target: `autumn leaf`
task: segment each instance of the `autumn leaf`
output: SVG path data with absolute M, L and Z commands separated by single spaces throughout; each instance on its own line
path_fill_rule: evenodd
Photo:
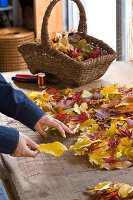
M 114 94 L 118 94 L 119 93 L 117 88 L 114 86 L 107 86 L 103 88 L 100 92 L 100 94 L 105 95 Z
M 107 119 L 111 117 L 113 113 L 108 109 L 104 108 L 100 108 L 98 109 L 94 109 L 96 118 L 97 118 L 101 121 Z
M 133 111 L 133 104 L 131 105 L 127 105 L 119 107 L 115 110 L 116 112 L 125 113 L 132 113 Z
M 75 102 L 74 100 L 64 100 L 66 101 L 62 101 L 56 104 L 55 107 L 55 108 L 60 107 L 65 108 L 69 108 L 73 107 L 73 106 Z
M 92 165 L 96 165 L 101 168 L 104 168 L 109 170 L 117 168 L 122 169 L 129 167 L 133 165 L 133 146 L 132 142 L 133 132 L 133 87 L 120 86 L 119 84 L 115 84 L 114 86 L 110 86 L 94 88 L 89 91 L 88 90 L 72 91 L 72 89 L 68 88 L 64 90 L 57 90 L 53 88 L 39 92 L 33 92 L 27 95 L 28 97 L 49 115 L 62 122 L 68 127 L 73 130 L 75 134 L 79 133 L 77 142 L 70 147 L 70 151 L 74 151 L 75 155 L 88 155 L 88 162 L 92 163 Z M 45 131 L 54 131 L 55 129 L 51 127 L 45 126 Z M 115 192 L 110 194 L 106 194 L 106 198 L 110 198 L 112 195 L 115 199 Z M 99 46 L 93 51 L 97 54 L 99 50 Z M 53 37 L 57 39 L 57 41 L 61 39 L 55 34 Z M 81 41 L 85 44 L 85 40 Z M 65 41 L 62 43 L 65 44 Z
M 67 148 L 62 144 L 58 142 L 52 142 L 54 143 L 40 144 L 38 150 L 38 151 L 42 153 L 46 153 L 51 154 L 57 157 L 59 157 L 64 153 L 62 152 L 67 151 Z
M 118 195 L 122 198 L 124 198 L 128 197 L 131 192 L 133 191 L 133 187 L 129 186 L 131 185 L 126 184 L 122 184 L 119 189 L 118 191 Z
M 102 169 L 112 170 L 115 169 L 125 169 L 130 167 L 133 166 L 133 163 L 129 161 L 123 160 L 125 161 L 118 161 L 114 162 L 114 161 L 111 163 L 112 162 L 103 164 L 99 167 Z
M 104 182 L 102 183 L 98 183 L 98 185 L 94 188 L 87 188 L 86 191 L 91 192 L 95 193 L 94 194 L 93 196 L 95 200 L 123 200 L 125 199 L 132 200 L 133 186 L 128 185 L 130 184 L 123 183 L 113 182 L 115 183 L 109 182 Z
M 68 149 L 71 151 L 72 151 L 86 147 L 89 147 L 91 144 L 101 142 L 101 140 L 99 140 L 99 139 L 95 141 L 92 141 L 88 138 L 84 138 L 84 139 L 79 138 L 75 144 Z
M 105 163 L 104 157 L 105 158 L 110 158 L 110 154 L 107 152 L 105 152 L 100 149 L 96 151 L 95 151 L 91 154 L 89 156 L 89 160 L 92 164 L 101 165 Z
M 83 90 L 83 92 L 81 96 L 83 98 L 91 98 L 93 96 L 89 91 L 85 90 Z
M 104 183 L 100 183 L 94 188 L 87 188 L 86 191 L 93 192 L 100 191 L 101 190 L 105 190 L 109 188 L 111 183 L 112 182 L 102 182 Z

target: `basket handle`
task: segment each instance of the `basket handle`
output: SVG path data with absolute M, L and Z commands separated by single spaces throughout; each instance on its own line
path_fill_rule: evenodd
M 46 10 L 43 20 L 41 31 L 41 42 L 43 47 L 45 47 L 45 49 L 51 49 L 52 47 L 49 36 L 48 31 L 48 21 L 50 17 L 52 10 L 56 4 L 56 3 L 60 1 L 61 0 L 53 0 L 49 5 Z M 80 13 L 80 19 L 78 29 L 78 33 L 83 33 L 85 36 L 87 32 L 86 15 L 85 10 L 83 5 L 80 0 L 71 0 L 74 1 L 76 3 L 79 9 Z

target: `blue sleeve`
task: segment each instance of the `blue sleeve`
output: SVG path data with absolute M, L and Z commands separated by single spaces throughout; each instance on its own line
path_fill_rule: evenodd
M 19 132 L 17 130 L 10 128 L 2 126 L 0 126 L 0 153 L 10 154 L 14 153 L 14 152 L 16 149 L 19 139 Z
M 35 125 L 41 117 L 45 115 L 45 112 L 40 108 L 25 95 L 22 91 L 14 89 L 10 83 L 7 83 L 3 76 L 0 73 L 0 112 L 19 121 L 28 127 L 33 130 Z

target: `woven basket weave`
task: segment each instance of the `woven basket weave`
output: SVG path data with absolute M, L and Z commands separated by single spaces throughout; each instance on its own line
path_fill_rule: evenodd
M 36 43 L 32 43 L 24 44 L 18 47 L 19 50 L 27 64 L 30 71 L 34 74 L 41 72 L 46 72 L 51 73 L 66 81 L 71 85 L 76 86 L 80 86 L 90 82 L 99 78 L 106 72 L 108 68 L 112 61 L 116 58 L 116 54 L 114 50 L 102 41 L 95 38 L 87 35 L 87 31 L 86 16 L 85 10 L 80 0 L 73 0 L 77 5 L 79 9 L 80 13 L 80 18 L 79 25 L 77 33 L 83 38 L 86 39 L 87 43 L 96 48 L 98 43 L 100 49 L 104 55 L 91 60 L 87 62 L 81 62 L 77 61 L 58 50 L 52 47 L 49 36 L 48 31 L 48 21 L 53 8 L 59 0 L 53 0 L 48 7 L 45 13 L 43 20 L 41 32 L 41 44 Z
M 18 50 L 17 46 L 24 43 L 33 42 L 34 40 L 34 32 L 32 32 L 20 27 L 9 27 L 5 28 L 0 28 L 0 71 L 2 72 L 17 71 L 24 70 L 28 69 L 27 65 Z

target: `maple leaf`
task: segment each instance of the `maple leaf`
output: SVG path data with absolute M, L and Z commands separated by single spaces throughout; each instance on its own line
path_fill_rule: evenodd
M 81 50 L 78 49 L 78 48 L 74 48 L 76 49 L 70 51 L 70 55 L 72 58 L 76 58 L 80 56 L 81 56 Z
M 104 108 L 97 108 L 99 109 L 94 109 L 95 113 L 94 116 L 100 121 L 102 121 L 111 117 L 113 113 L 108 109 Z
M 50 89 L 46 92 L 48 93 L 52 93 L 54 96 L 57 92 L 57 90 L 53 88 Z
M 85 147 L 88 147 L 94 143 L 97 143 L 102 141 L 98 139 L 99 140 L 93 141 L 92 141 L 88 138 L 82 138 L 84 139 L 80 138 L 79 138 L 75 144 L 68 149 L 71 151 L 78 150 Z
M 52 142 L 54 143 L 40 144 L 38 150 L 38 151 L 42 153 L 46 153 L 54 155 L 57 157 L 59 157 L 64 153 L 62 152 L 67 151 L 67 148 L 62 144 L 58 142 Z
M 88 134 L 90 133 L 92 134 L 96 132 L 97 132 L 97 131 L 99 127 L 95 120 L 91 118 L 92 119 L 89 119 L 83 122 L 80 126 L 80 130 L 85 133 L 89 133 Z
M 100 149 L 96 151 L 95 151 L 91 154 L 89 154 L 89 160 L 92 164 L 101 165 L 105 163 L 105 160 L 103 159 L 108 158 L 110 158 L 111 157 L 109 153 L 107 152 L 105 152 Z
M 118 94 L 119 93 L 117 88 L 114 86 L 107 86 L 103 88 L 100 92 L 100 94 L 105 95 L 114 94 Z
M 121 133 L 121 134 L 123 137 L 127 137 L 131 138 L 132 134 L 133 133 L 129 131 L 127 127 L 124 127 L 125 130 L 123 130 L 119 128 L 116 129 Z
M 83 92 L 84 91 L 77 91 L 72 94 L 72 99 L 76 101 L 78 101 L 80 99 Z
M 62 101 L 55 105 L 55 108 L 60 107 L 65 108 L 69 108 L 73 107 L 73 106 L 75 102 L 74 100 L 64 100 L 66 101 Z
M 61 112 L 57 114 L 55 118 L 60 121 L 63 122 L 64 122 L 68 115 L 69 114 Z

